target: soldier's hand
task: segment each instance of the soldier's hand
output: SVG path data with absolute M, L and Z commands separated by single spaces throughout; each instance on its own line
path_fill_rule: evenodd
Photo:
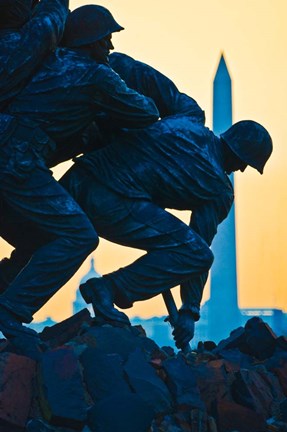
M 175 343 L 178 349 L 183 349 L 190 341 L 193 338 L 194 334 L 194 320 L 193 316 L 191 312 L 187 310 L 180 310 L 179 313 L 178 319 L 175 327 L 172 333 L 175 341 Z

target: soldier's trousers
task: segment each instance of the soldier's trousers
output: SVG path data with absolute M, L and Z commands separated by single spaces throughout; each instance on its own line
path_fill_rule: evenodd
M 9 285 L 6 291 L 0 297 L 0 304 L 11 310 L 24 322 L 30 322 L 34 313 L 40 309 L 74 274 L 88 255 L 97 247 L 98 237 L 92 225 L 83 211 L 67 192 L 52 176 L 48 169 L 39 167 L 34 167 L 25 180 L 20 180 L 13 176 L 5 175 L 0 184 L 0 235 L 15 246 L 21 259 L 15 260 L 8 265 L 8 279 L 14 279 Z M 25 267 L 18 273 L 24 263 Z M 18 272 L 17 278 L 13 278 Z
M 99 236 L 116 243 L 134 248 L 145 250 L 147 253 L 131 264 L 114 272 L 104 276 L 106 282 L 111 284 L 127 299 L 121 302 L 121 307 L 130 307 L 134 301 L 148 299 L 187 280 L 194 276 L 208 271 L 213 261 L 213 255 L 205 241 L 187 225 L 171 214 L 151 201 L 135 199 L 131 199 L 115 192 L 108 187 L 100 183 L 89 173 L 78 165 L 74 165 L 64 176 L 60 181 L 90 218 Z

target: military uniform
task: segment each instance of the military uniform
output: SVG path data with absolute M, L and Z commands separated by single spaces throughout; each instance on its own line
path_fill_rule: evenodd
M 172 80 L 152 67 L 125 54 L 114 52 L 109 57 L 110 66 L 116 71 L 129 87 L 136 90 L 144 95 L 152 98 L 155 102 L 161 118 L 175 114 L 188 114 L 196 122 L 205 124 L 205 114 L 194 99 L 184 93 L 180 92 Z
M 99 235 L 111 241 L 130 247 L 146 250 L 146 254 L 130 265 L 104 276 L 104 280 L 122 294 L 116 303 L 122 307 L 130 307 L 133 302 L 150 298 L 181 283 L 184 307 L 193 309 L 195 292 L 201 298 L 205 280 L 201 276 L 207 274 L 213 260 L 209 246 L 217 230 L 218 224 L 227 216 L 233 201 L 233 190 L 232 185 L 224 171 L 221 141 L 207 128 L 186 115 L 175 115 L 166 118 L 143 130 L 127 130 L 118 135 L 115 142 L 100 150 L 92 152 L 77 159 L 75 164 L 62 179 L 61 183 L 87 213 Z M 164 209 L 192 210 L 191 221 L 189 227 Z M 190 287 L 183 285 L 191 280 L 192 292 L 188 291 Z
M 197 319 L 202 292 L 213 257 L 209 247 L 216 232 L 218 224 L 227 216 L 233 201 L 233 188 L 226 173 L 231 170 L 244 170 L 248 163 L 262 173 L 264 166 L 272 151 L 272 141 L 267 131 L 260 125 L 250 121 L 240 122 L 234 125 L 219 138 L 204 126 L 204 113 L 193 99 L 179 92 L 169 79 L 152 68 L 125 55 L 115 54 L 110 57 L 110 63 L 130 86 L 149 96 L 154 95 L 162 120 L 142 130 L 123 129 L 116 137 L 102 129 L 102 142 L 98 143 L 101 133 L 96 135 L 94 147 L 102 148 L 78 158 L 75 164 L 61 180 L 61 184 L 68 190 L 90 217 L 99 235 L 120 244 L 146 250 L 147 254 L 128 266 L 97 280 L 93 288 L 97 293 L 92 304 L 103 300 L 102 307 L 94 309 L 105 316 L 123 320 L 122 313 L 115 314 L 111 301 L 122 307 L 130 307 L 134 301 L 150 298 L 180 283 L 183 303 L 182 309 L 189 312 L 180 314 L 183 319 L 177 326 L 179 331 L 175 336 L 178 346 L 184 346 L 194 333 L 190 320 Z M 167 212 L 165 207 L 192 211 L 189 227 Z M 90 302 L 88 290 L 82 291 L 86 299 Z M 30 225 L 27 235 L 34 228 Z M 103 285 L 107 290 L 103 295 Z
M 70 196 L 53 178 L 46 165 L 50 152 L 66 138 L 84 129 L 99 114 L 104 112 L 120 125 L 132 127 L 141 127 L 158 119 L 158 111 L 152 101 L 127 88 L 124 82 L 107 66 L 98 64 L 87 56 L 59 47 L 42 64 L 38 71 L 21 92 L 15 97 L 6 110 L 5 120 L 9 126 L 3 135 L 3 156 L 0 161 L 1 167 L 1 177 L 0 192 L 3 204 L 13 210 L 14 228 L 17 232 L 18 221 L 25 220 L 33 222 L 42 234 L 43 242 L 37 249 L 29 262 L 0 298 L 0 303 L 17 315 L 24 322 L 30 322 L 34 313 L 72 276 L 88 254 L 97 247 L 98 240 L 97 235 L 81 209 Z
M 138 221 L 140 234 L 139 239 L 133 239 L 124 226 L 118 226 L 115 220 L 108 219 L 107 228 L 99 232 L 112 241 L 147 250 L 147 235 L 153 248 L 159 241 L 167 242 L 166 247 L 173 248 L 190 242 L 190 231 L 196 237 L 198 244 L 202 241 L 196 232 L 210 244 L 218 223 L 226 216 L 232 198 L 232 189 L 226 175 L 220 170 L 221 182 L 212 185 L 211 194 L 204 190 L 212 181 L 212 176 L 208 177 L 208 169 L 214 170 L 212 159 L 206 168 L 202 165 L 197 171 L 189 169 L 189 165 L 196 163 L 192 153 L 196 154 L 201 146 L 192 144 L 190 127 L 197 129 L 197 138 L 204 134 L 201 139 L 216 141 L 212 134 L 202 127 L 205 120 L 204 113 L 194 99 L 179 91 L 171 80 L 153 68 L 124 54 L 115 53 L 110 56 L 110 64 L 129 86 L 146 95 L 154 96 L 161 118 L 177 114 L 177 117 L 168 119 L 144 130 L 136 131 L 124 131 L 121 136 L 117 136 L 115 144 L 97 155 L 96 153 L 79 160 L 80 164 L 85 163 L 85 172 L 79 168 L 72 168 L 73 173 L 64 177 L 63 183 L 81 204 L 93 222 L 98 221 L 97 214 L 110 214 L 113 201 L 128 202 L 134 209 L 139 203 L 139 199 L 148 203 L 139 210 L 140 220 Z M 203 242 L 202 250 L 204 250 L 202 262 L 193 268 L 191 281 L 184 273 L 189 271 L 190 260 L 194 260 L 194 253 L 187 248 L 185 264 L 173 280 L 168 282 L 171 287 L 184 280 L 182 288 L 183 308 L 188 308 L 198 315 L 200 302 L 210 263 L 210 250 L 206 252 L 207 244 Z M 28 240 L 30 231 L 35 230 L 24 220 L 19 228 L 23 232 L 27 232 L 27 239 L 13 234 L 10 221 L 14 218 L 8 210 L 6 234 L 10 231 L 10 242 L 16 246 L 16 251 L 12 256 L 12 260 L 6 262 L 5 271 L 8 280 L 19 270 L 31 252 L 31 244 Z M 191 221 L 192 231 L 184 224 L 163 210 L 164 207 L 193 209 L 193 217 Z M 223 207 L 214 217 L 214 210 L 209 213 L 202 210 L 202 220 L 199 216 L 201 206 L 216 198 L 225 189 L 227 195 L 223 200 Z M 161 235 L 148 233 L 145 221 L 151 219 L 149 212 L 152 208 L 155 213 L 159 212 L 160 217 Z M 202 176 L 206 184 L 203 189 L 205 195 L 204 200 L 190 199 L 191 193 L 196 194 L 197 175 Z M 96 196 L 98 191 L 103 190 L 104 186 L 100 184 L 102 175 L 108 187 L 107 195 L 110 199 L 108 209 L 103 203 L 95 206 L 96 202 L 101 203 L 101 199 Z M 138 291 L 139 296 L 157 295 L 150 284 Z M 163 284 L 159 274 L 166 272 L 157 258 L 159 285 Z M 179 237 L 172 236 L 169 240 L 170 233 L 168 227 L 174 225 Z M 201 164 L 205 163 L 207 155 L 202 154 Z M 171 174 L 175 169 L 180 171 L 172 179 Z M 102 146 L 106 143 L 99 143 L 97 139 L 93 146 Z M 171 152 L 181 159 L 167 157 Z M 185 139 L 183 148 L 180 144 L 181 135 Z M 183 178 L 184 166 L 186 173 L 193 173 Z M 96 175 L 87 174 L 87 170 L 92 170 Z M 61 151 L 59 145 L 53 157 Z M 139 167 L 143 166 L 148 168 L 146 173 Z M 138 283 L 131 284 L 126 285 L 139 287 Z M 141 179 L 137 179 L 139 171 L 142 175 Z M 98 167 L 93 165 L 94 156 Z M 74 186 L 78 183 L 86 186 Z M 88 176 L 87 184 L 83 181 Z M 200 269 L 201 275 L 195 274 Z M 104 133 L 104 141 L 108 139 Z M 149 255 L 152 261 L 154 255 Z M 75 153 L 80 153 L 78 148 Z M 180 176 L 182 180 L 178 183 Z
M 128 86 L 135 89 L 144 95 L 152 97 L 156 103 L 161 118 L 176 114 L 187 114 L 195 123 L 205 124 L 205 116 L 204 112 L 193 98 L 179 91 L 173 82 L 167 77 L 152 67 L 144 63 L 134 59 L 122 53 L 112 53 L 109 58 L 111 67 L 118 73 Z M 208 274 L 207 272 L 197 276 L 193 276 L 192 280 L 185 281 L 181 287 L 181 294 L 183 302 L 182 309 L 187 309 L 191 311 L 195 319 L 198 320 L 200 315 L 200 306 L 203 290 Z

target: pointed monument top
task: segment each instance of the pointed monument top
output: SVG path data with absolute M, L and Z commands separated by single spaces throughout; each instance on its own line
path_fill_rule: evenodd
M 95 261 L 93 257 L 92 257 L 90 262 L 91 266 L 90 267 L 90 271 L 93 270 L 95 270 Z
M 231 79 L 226 63 L 223 52 L 221 55 L 217 70 L 215 75 L 214 82 L 216 82 L 221 81 L 219 82 L 226 81 L 231 81 Z
M 95 261 L 93 257 L 92 256 L 90 263 L 90 269 L 86 275 L 84 275 L 80 282 L 81 284 L 85 282 L 89 279 L 92 278 L 97 278 L 102 276 L 96 271 L 95 266 Z

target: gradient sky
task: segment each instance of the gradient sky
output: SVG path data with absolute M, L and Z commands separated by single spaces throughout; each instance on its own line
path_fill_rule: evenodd
M 171 78 L 180 90 L 193 96 L 206 113 L 207 126 L 212 127 L 212 82 L 220 56 L 223 51 L 233 82 L 233 121 L 252 119 L 262 123 L 269 131 L 273 139 L 274 151 L 263 176 L 250 168 L 235 177 L 239 303 L 240 307 L 275 307 L 287 310 L 287 253 L 285 244 L 287 237 L 286 211 L 287 201 L 286 181 L 287 143 L 287 62 L 286 58 L 287 32 L 287 0 L 281 0 L 191 0 L 145 0 L 141 2 L 130 0 L 111 0 L 97 3 L 110 9 L 116 19 L 126 30 L 114 35 L 113 40 L 116 49 L 152 65 Z M 36 316 L 37 321 L 49 316 L 57 321 L 71 315 L 71 305 L 79 280 L 89 267 L 87 261 L 73 278 Z M 103 273 L 116 270 L 139 256 L 140 252 L 102 242 L 94 255 L 98 272 Z M 166 314 L 161 296 L 153 300 L 136 305 L 130 312 L 130 316 L 136 315 L 149 316 Z M 7 256 L 11 248 L 1 241 L 1 257 Z M 87 2 L 71 0 L 71 10 Z M 55 169 L 55 176 L 59 176 L 68 165 Z M 205 300 L 209 294 L 206 288 Z

